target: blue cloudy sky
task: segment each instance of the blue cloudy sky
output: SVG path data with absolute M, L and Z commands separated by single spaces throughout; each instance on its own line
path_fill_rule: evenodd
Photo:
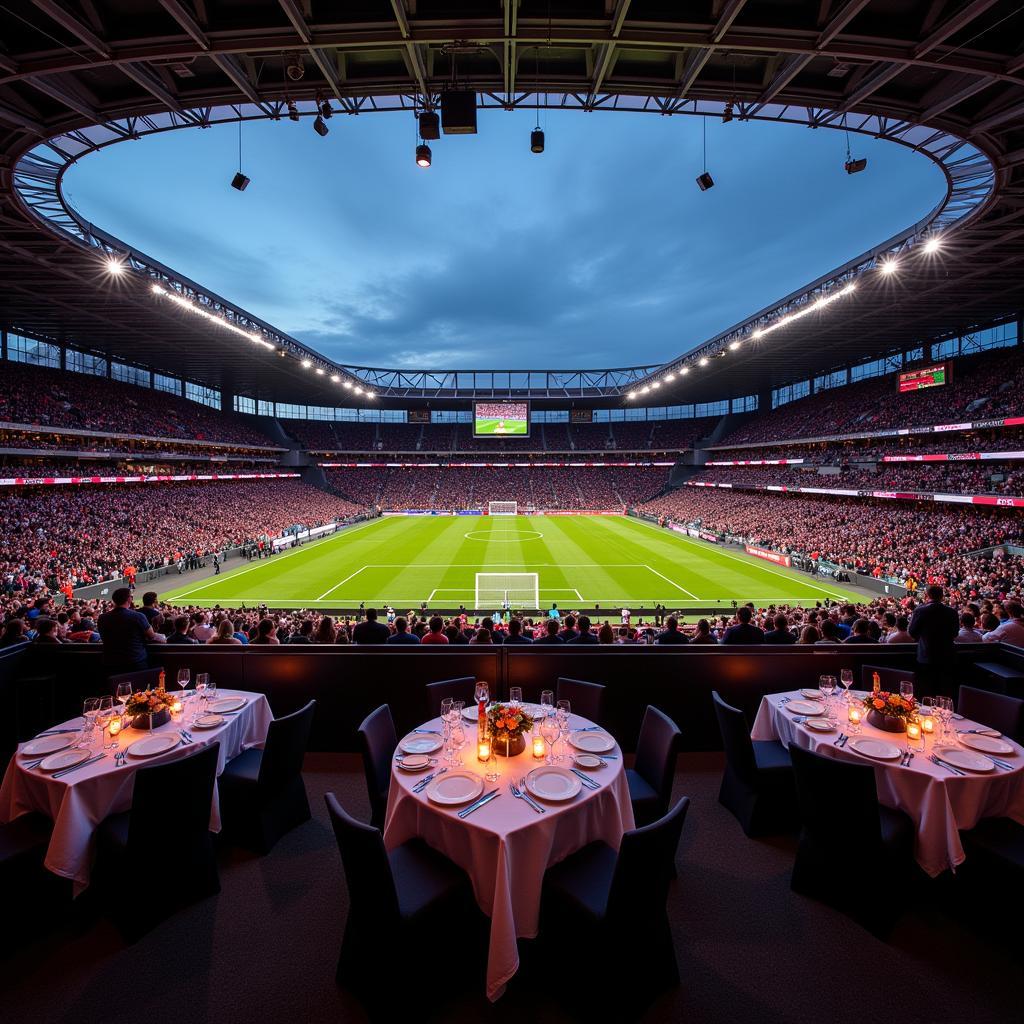
M 72 167 L 64 186 L 75 208 L 104 228 L 340 362 L 416 368 L 571 368 L 655 363 L 681 353 L 924 216 L 941 195 L 942 177 L 929 161 L 895 145 L 854 138 L 855 154 L 869 157 L 868 173 L 844 174 L 845 142 L 841 132 L 751 123 L 708 123 L 708 165 L 717 187 L 702 194 L 693 182 L 701 167 L 701 128 L 698 118 L 556 111 L 546 115 L 547 151 L 540 157 L 529 153 L 530 112 L 481 111 L 478 136 L 444 137 L 433 145 L 434 165 L 426 171 L 415 166 L 413 117 L 397 113 L 332 118 L 327 139 L 316 136 L 309 121 L 247 124 L 243 130 L 243 167 L 253 182 L 244 194 L 227 187 L 238 161 L 235 126 L 173 132 L 115 146 Z

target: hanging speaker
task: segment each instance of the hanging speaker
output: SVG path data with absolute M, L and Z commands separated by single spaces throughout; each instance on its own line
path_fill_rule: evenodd
M 459 90 L 444 92 L 441 97 L 441 119 L 442 129 L 445 134 L 477 134 L 477 102 L 475 92 Z

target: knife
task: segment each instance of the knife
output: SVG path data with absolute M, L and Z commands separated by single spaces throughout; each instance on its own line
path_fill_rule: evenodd
M 85 767 L 102 760 L 107 755 L 103 754 L 99 754 L 88 759 L 78 764 L 56 772 L 49 777 L 54 778 L 60 778 L 69 773 Z
M 484 795 L 468 807 L 458 812 L 458 818 L 463 819 L 471 813 L 484 805 L 496 797 L 500 795 L 500 789 L 496 789 Z
M 582 780 L 583 783 L 592 789 L 601 789 L 600 785 L 590 778 L 575 768 L 569 768 L 573 773 Z

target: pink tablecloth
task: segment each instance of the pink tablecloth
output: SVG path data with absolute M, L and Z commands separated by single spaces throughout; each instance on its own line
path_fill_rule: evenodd
M 128 758 L 124 768 L 115 767 L 112 751 L 103 759 L 58 779 L 38 769 L 27 769 L 22 762 L 34 760 L 17 754 L 10 763 L 0 787 L 0 822 L 8 822 L 27 812 L 41 812 L 55 822 L 44 865 L 56 874 L 73 880 L 76 895 L 88 887 L 93 857 L 94 834 L 97 827 L 107 816 L 130 809 L 136 768 L 164 763 L 214 742 L 220 743 L 217 772 L 221 774 L 227 761 L 247 749 L 263 745 L 273 716 L 264 695 L 219 689 L 217 699 L 238 695 L 249 699 L 242 711 L 226 716 L 224 724 L 212 729 L 192 729 L 193 740 L 157 757 Z M 150 733 L 129 729 L 122 733 L 121 750 Z M 211 811 L 211 831 L 221 829 L 216 786 Z M 154 730 L 154 734 L 179 731 L 181 723 L 173 722 Z
M 509 793 L 509 781 L 518 780 L 542 762 L 533 759 L 529 749 L 513 759 L 499 758 L 501 777 L 497 783 L 485 783 L 485 792 L 498 787 L 502 794 L 464 819 L 457 818 L 459 809 L 433 805 L 424 794 L 415 795 L 411 788 L 423 777 L 393 768 L 384 836 L 389 849 L 417 836 L 461 866 L 470 877 L 478 905 L 491 919 L 487 972 L 487 998 L 497 1001 L 519 966 L 516 937 L 533 938 L 538 932 L 541 886 L 546 869 L 592 841 L 600 840 L 617 849 L 624 833 L 635 825 L 619 747 L 613 751 L 619 758 L 588 774 L 601 784 L 599 791 L 583 787 L 579 795 L 565 803 L 540 803 L 548 809 L 543 815 Z M 475 743 L 463 748 L 464 768 L 483 774 L 483 767 L 475 759 Z M 592 724 L 572 715 L 573 729 Z M 441 729 L 437 718 L 424 728 Z
M 960 864 L 965 858 L 958 831 L 969 829 L 984 817 L 1005 816 L 1024 824 L 1024 748 L 1015 743 L 1013 755 L 998 755 L 999 759 L 1015 766 L 1010 772 L 998 768 L 989 773 L 958 776 L 928 760 L 936 741 L 929 740 L 927 753 L 918 752 L 908 768 L 900 767 L 898 762 L 882 762 L 859 754 L 847 745 L 841 749 L 833 744 L 839 732 L 817 733 L 794 721 L 794 714 L 783 710 L 782 698 L 801 699 L 799 692 L 768 695 L 762 700 L 751 734 L 754 740 L 780 739 L 787 746 L 794 743 L 823 755 L 874 766 L 879 800 L 885 805 L 903 811 L 911 817 L 916 827 L 915 857 L 923 870 L 933 877 Z M 880 731 L 864 724 L 860 736 L 885 740 L 904 747 L 905 736 Z M 953 723 L 961 731 L 985 724 L 964 720 Z M 838 729 L 845 731 L 841 716 Z M 840 716 L 845 714 L 845 705 L 840 707 Z

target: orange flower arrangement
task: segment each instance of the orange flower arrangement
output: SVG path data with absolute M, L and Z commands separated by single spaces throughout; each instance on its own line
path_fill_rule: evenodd
M 509 704 L 492 704 L 487 711 L 488 729 L 491 736 L 499 740 L 507 740 L 521 735 L 532 728 L 534 723 L 533 717 L 521 707 Z
M 905 697 L 899 694 L 880 691 L 876 693 L 870 693 L 862 700 L 867 711 L 907 720 L 913 718 L 917 713 L 917 702 L 911 697 Z
M 165 710 L 170 710 L 174 699 L 162 688 L 134 692 L 125 703 L 126 714 L 133 716 L 148 714 L 153 715 Z

